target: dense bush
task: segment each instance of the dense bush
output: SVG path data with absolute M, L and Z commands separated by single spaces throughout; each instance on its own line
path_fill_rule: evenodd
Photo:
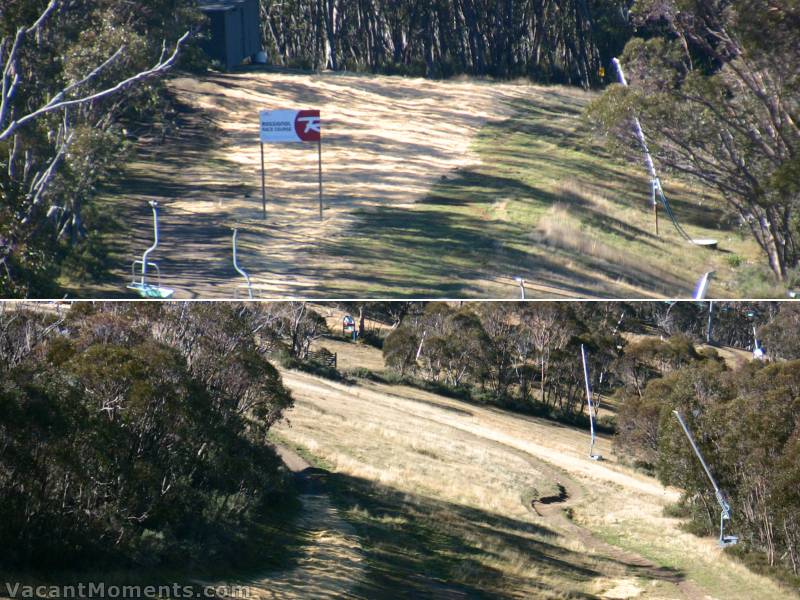
M 800 305 L 793 303 L 786 303 L 774 320 L 771 321 L 759 330 L 760 340 L 769 356 L 778 359 L 800 359 L 800 337 L 797 333 L 800 329 Z
M 599 390 L 607 388 L 609 367 L 617 355 L 616 347 L 622 342 L 613 328 L 619 316 L 612 310 L 585 311 L 573 305 L 554 303 L 492 303 L 469 305 L 459 308 L 441 303 L 433 303 L 408 315 L 386 339 L 383 348 L 386 364 L 401 375 L 452 388 L 473 388 L 472 396 L 519 410 L 566 417 L 583 414 L 586 408 L 580 345 L 585 344 L 593 389 Z
M 252 525 L 269 514 L 285 486 L 279 460 L 265 442 L 265 433 L 292 401 L 275 368 L 264 358 L 244 310 L 226 304 L 160 305 L 125 304 L 96 306 L 81 304 L 59 317 L 15 311 L 0 314 L 0 542 L 4 549 L 0 561 L 3 567 L 44 567 L 121 564 L 151 565 L 195 560 L 207 562 L 232 553 Z
M 648 382 L 642 395 L 632 394 L 623 397 L 619 415 L 620 449 L 655 467 L 661 482 L 684 489 L 682 504 L 691 516 L 695 530 L 710 533 L 719 531 L 719 511 L 712 488 L 672 412 L 677 409 L 686 418 L 715 477 L 728 496 L 733 512 L 731 530 L 741 537 L 743 548 L 763 555 L 770 566 L 781 565 L 800 575 L 800 464 L 798 457 L 800 434 L 800 361 L 765 364 L 754 360 L 734 371 L 728 370 L 721 361 L 702 358 Z

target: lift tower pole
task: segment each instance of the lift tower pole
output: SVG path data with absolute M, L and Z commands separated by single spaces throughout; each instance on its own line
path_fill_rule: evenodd
M 681 414 L 676 409 L 673 412 L 678 420 L 705 472 L 714 489 L 716 498 L 721 510 L 720 529 L 719 546 L 724 547 L 738 543 L 738 536 L 724 535 L 724 527 L 725 521 L 731 520 L 731 508 L 723 493 L 718 486 L 697 446 L 693 437 Z
M 594 421 L 595 417 L 595 406 L 593 402 L 591 386 L 590 386 L 588 369 L 584 345 L 581 343 L 581 354 L 587 401 L 589 411 L 591 440 L 590 444 L 589 457 L 593 460 L 601 460 L 602 456 L 595 454 L 594 447 L 596 442 L 595 425 Z

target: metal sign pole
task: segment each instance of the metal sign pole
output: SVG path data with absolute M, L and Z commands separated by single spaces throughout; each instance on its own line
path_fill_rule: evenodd
M 658 211 L 658 206 L 656 203 L 654 206 L 655 223 L 655 227 L 656 235 L 660 236 L 659 232 Z
M 323 218 L 323 191 L 322 168 L 322 137 L 320 133 L 320 137 L 318 143 L 318 162 L 319 184 L 319 202 L 320 220 L 324 219 Z
M 261 177 L 262 199 L 262 206 L 263 218 L 266 219 L 266 203 L 265 180 L 265 174 L 264 151 L 264 145 L 263 140 L 260 144 L 261 158 Z

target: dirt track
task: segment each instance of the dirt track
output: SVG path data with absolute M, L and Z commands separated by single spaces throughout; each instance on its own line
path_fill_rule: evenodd
M 546 523 L 560 533 L 560 543 L 594 560 L 598 576 L 574 591 L 604 598 L 778 598 L 786 596 L 775 585 L 722 555 L 712 540 L 696 538 L 678 529 L 679 521 L 662 516 L 663 505 L 676 499 L 678 493 L 616 463 L 608 440 L 600 439 L 597 448 L 607 459 L 599 463 L 588 459 L 586 433 L 536 419 L 514 416 L 407 388 L 368 384 L 351 387 L 288 371 L 283 378 L 298 402 L 289 415 L 291 425 L 280 425 L 281 434 L 335 465 L 335 471 L 376 481 L 404 492 L 438 498 L 529 523 Z M 557 482 L 564 486 L 568 496 L 564 504 L 535 505 L 541 516 L 518 499 L 526 488 L 550 489 Z M 640 543 L 661 558 L 655 560 L 611 543 L 596 531 L 636 532 Z M 536 572 L 537 558 L 520 557 L 526 566 L 518 568 L 519 590 L 525 589 L 525 573 Z M 566 518 L 562 508 L 572 508 L 573 520 Z
M 363 560 L 354 530 L 341 516 L 315 481 L 315 471 L 307 461 L 287 448 L 278 446 L 276 450 L 295 477 L 300 492 L 301 512 L 295 526 L 307 539 L 305 553 L 294 567 L 282 572 L 272 573 L 266 577 L 245 581 L 230 582 L 231 586 L 248 586 L 250 598 L 265 599 L 325 598 L 341 598 L 363 575 Z

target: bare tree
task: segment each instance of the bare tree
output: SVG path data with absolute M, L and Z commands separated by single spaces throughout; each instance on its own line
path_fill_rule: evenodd
M 4 168 L 0 176 L 4 205 L 4 225 L 0 241 L 0 286 L 24 295 L 30 284 L 26 277 L 14 272 L 40 255 L 32 248 L 48 248 L 53 234 L 45 225 L 51 222 L 57 239 L 66 239 L 73 243 L 86 235 L 82 219 L 83 204 L 123 143 L 121 134 L 112 133 L 117 115 L 132 104 L 129 91 L 142 82 L 156 78 L 173 67 L 192 30 L 185 31 L 170 49 L 165 39 L 162 43 L 160 56 L 148 67 L 142 67 L 152 45 L 120 42 L 115 32 L 109 39 L 113 39 L 106 56 L 99 41 L 84 47 L 74 40 L 78 26 L 93 22 L 93 17 L 77 17 L 65 0 L 50 0 L 33 23 L 14 24 L 13 17 L 0 32 L 0 149 L 5 155 L 0 161 Z M 59 68 L 54 70 L 42 67 L 51 58 L 77 43 L 84 53 L 81 59 L 57 61 Z M 83 67 L 72 71 L 79 62 Z M 109 31 L 119 31 L 110 24 Z M 90 56 L 98 56 L 93 64 Z

